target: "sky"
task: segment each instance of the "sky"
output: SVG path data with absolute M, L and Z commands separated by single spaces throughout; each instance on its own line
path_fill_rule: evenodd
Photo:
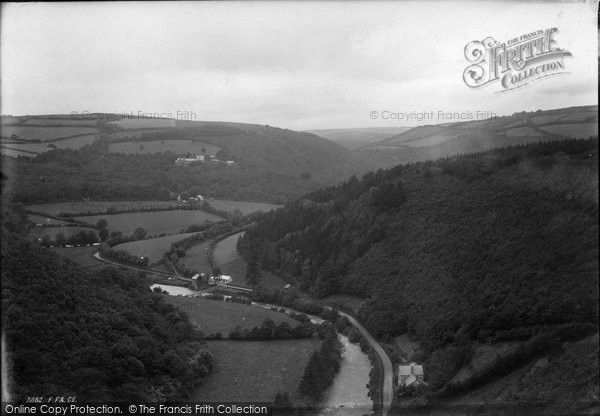
M 183 119 L 244 122 L 301 130 L 331 128 L 418 126 L 417 114 L 435 114 L 430 122 L 457 121 L 466 114 L 506 115 L 514 112 L 597 104 L 598 62 L 597 2 L 444 1 L 320 2 L 230 2 L 3 3 L 1 11 L 0 40 L 0 112 L 5 115 L 99 112 L 164 114 Z M 515 90 L 503 92 L 498 82 L 481 88 L 469 88 L 462 79 L 468 64 L 463 51 L 469 42 L 489 37 L 504 42 L 524 34 L 553 27 L 560 29 L 554 36 L 557 45 L 573 54 L 564 60 L 566 74 L 543 78 Z

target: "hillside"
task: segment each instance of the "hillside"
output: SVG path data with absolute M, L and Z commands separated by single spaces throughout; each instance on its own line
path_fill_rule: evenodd
M 409 127 L 371 127 L 369 128 L 362 128 L 330 129 L 307 130 L 307 133 L 311 133 L 327 139 L 353 150 L 363 147 L 371 143 L 380 141 L 384 139 L 398 135 L 412 128 Z
M 7 347 L 8 377 L 9 382 L 6 389 L 12 400 L 24 402 L 26 398 L 38 396 L 42 393 L 47 396 L 76 396 L 78 401 L 122 401 L 151 402 L 183 399 L 208 373 L 212 366 L 211 356 L 199 332 L 195 331 L 185 315 L 163 301 L 160 295 L 152 293 L 145 278 L 110 268 L 92 272 L 35 244 L 18 237 L 11 229 L 19 229 L 18 213 L 12 217 L 3 215 L 2 238 L 2 317 L 3 339 Z
M 106 122 L 98 121 L 95 126 L 89 126 L 89 120 L 77 120 L 22 117 L 7 119 L 3 116 L 2 136 L 3 172 L 14 180 L 9 190 L 15 201 L 29 203 L 67 200 L 96 199 L 171 199 L 189 189 L 210 197 L 252 201 L 281 202 L 318 188 L 344 179 L 352 174 L 364 172 L 375 167 L 371 162 L 353 154 L 350 150 L 315 135 L 265 126 L 235 123 L 178 121 L 165 119 L 124 119 Z M 84 145 L 61 148 L 63 140 L 75 140 L 79 138 L 64 139 L 65 135 L 76 136 L 80 129 L 88 129 L 92 139 Z M 203 156 L 204 162 L 175 165 L 175 159 L 182 156 Z M 48 125 L 49 120 L 66 125 Z M 27 157 L 15 157 L 15 152 L 21 152 Z M 62 129 L 58 133 L 51 129 Z
M 583 106 L 531 112 L 522 112 L 507 116 L 472 121 L 444 123 L 416 127 L 395 136 L 365 145 L 356 151 L 365 157 L 372 158 L 383 164 L 393 164 L 431 160 L 461 154 L 485 151 L 491 149 L 514 145 L 571 138 L 587 138 L 598 134 L 598 106 Z M 457 116 L 469 116 L 465 113 Z
M 383 170 L 311 193 L 280 210 L 265 214 L 245 236 L 242 248 L 258 250 L 263 267 L 282 270 L 295 276 L 302 288 L 320 297 L 342 292 L 367 298 L 357 314 L 373 333 L 387 340 L 407 332 L 421 342 L 429 384 L 428 395 L 450 395 L 473 386 L 465 381 L 448 387 L 448 383 L 466 361 L 475 342 L 494 343 L 519 339 L 525 342 L 514 356 L 508 356 L 474 379 L 483 382 L 502 371 L 553 348 L 550 343 L 584 336 L 596 328 L 598 317 L 598 173 L 597 139 L 548 142 L 521 146 Z

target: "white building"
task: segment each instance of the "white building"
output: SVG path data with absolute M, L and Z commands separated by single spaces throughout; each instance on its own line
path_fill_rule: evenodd
M 427 383 L 423 381 L 424 374 L 422 365 L 418 365 L 415 363 L 411 363 L 408 365 L 400 365 L 398 368 L 398 385 L 401 387 L 407 387 L 414 384 L 415 386 L 420 384 L 427 385 Z
M 231 282 L 232 280 L 231 276 L 223 275 L 219 275 L 221 276 L 211 276 L 209 279 L 209 283 L 218 284 L 227 284 Z
M 196 155 L 195 157 L 191 158 L 178 157 L 175 161 L 176 166 L 177 165 L 187 165 L 191 163 L 204 163 L 205 161 L 205 156 L 203 155 Z

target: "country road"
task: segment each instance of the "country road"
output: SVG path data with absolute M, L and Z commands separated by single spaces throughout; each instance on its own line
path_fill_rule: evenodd
M 374 349 L 378 356 L 382 364 L 383 378 L 381 389 L 382 399 L 382 403 L 381 416 L 387 416 L 390 409 L 393 397 L 393 379 L 394 373 L 392 364 L 386 353 L 376 340 L 372 336 L 356 319 L 349 315 L 340 311 L 339 312 L 340 314 L 348 318 L 350 321 L 361 333 L 367 339 Z

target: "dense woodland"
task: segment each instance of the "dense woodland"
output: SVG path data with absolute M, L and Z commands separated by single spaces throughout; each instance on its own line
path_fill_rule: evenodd
M 504 339 L 527 339 L 558 325 L 596 323 L 598 319 L 598 262 L 597 139 L 532 144 L 381 170 L 353 178 L 341 185 L 315 191 L 277 211 L 264 214 L 240 243 L 245 253 L 258 247 L 261 267 L 282 271 L 295 277 L 301 287 L 321 298 L 336 293 L 349 293 L 367 298 L 358 315 L 373 333 L 386 338 L 409 332 L 418 337 L 427 352 L 462 346 L 476 340 L 487 342 Z
M 204 344 L 202 335 L 189 323 L 186 315 L 163 301 L 161 296 L 150 291 L 146 279 L 142 276 L 109 268 L 94 272 L 85 269 L 18 235 L 25 223 L 19 213 L 4 209 L 2 232 L 2 325 L 11 363 L 9 388 L 15 400 L 23 400 L 29 396 L 38 396 L 41 391 L 50 396 L 76 396 L 77 400 L 146 402 L 183 399 L 212 369 L 212 357 Z
M 223 160 L 232 159 L 237 163 L 233 166 L 212 163 L 177 166 L 173 163 L 178 155 L 172 152 L 148 154 L 120 154 L 108 153 L 110 143 L 116 140 L 105 135 L 101 140 L 77 150 L 58 149 L 43 153 L 35 158 L 1 156 L 3 173 L 11 180 L 7 191 L 15 202 L 34 203 L 76 200 L 84 198 L 108 200 L 129 199 L 171 199 L 193 188 L 200 190 L 202 195 L 210 197 L 269 202 L 281 202 L 343 179 L 354 173 L 365 172 L 375 166 L 347 149 L 314 135 L 269 127 L 248 125 L 245 129 L 223 126 L 208 128 L 183 128 L 144 133 L 142 137 L 133 139 L 141 145 L 148 140 L 199 140 L 222 147 L 217 156 Z

